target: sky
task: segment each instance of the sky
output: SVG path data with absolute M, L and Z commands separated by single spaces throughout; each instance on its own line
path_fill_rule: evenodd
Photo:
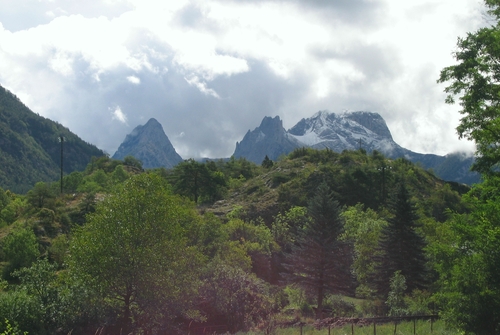
M 487 24 L 483 2 L 477 0 L 181 0 L 0 0 L 0 85 L 8 89 L 34 112 L 60 123 L 86 141 L 113 155 L 125 138 L 136 127 L 156 117 L 176 150 L 184 159 L 205 157 L 216 158 L 229 157 L 234 153 L 236 142 L 242 140 L 247 131 L 257 128 L 265 116 L 280 116 L 285 129 L 291 128 L 303 118 L 309 118 L 322 109 L 339 114 L 345 110 L 377 112 L 384 118 L 396 142 L 405 148 L 421 153 L 445 154 L 458 151 L 474 151 L 473 143 L 459 139 L 455 129 L 460 121 L 459 106 L 445 104 L 444 84 L 436 83 L 441 69 L 454 64 L 453 52 L 458 38 Z

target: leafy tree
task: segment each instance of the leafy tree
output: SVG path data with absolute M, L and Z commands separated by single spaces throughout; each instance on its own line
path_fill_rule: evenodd
M 405 277 L 401 273 L 398 269 L 390 279 L 390 289 L 386 303 L 389 308 L 389 316 L 402 316 L 407 314 L 406 303 L 404 298 L 406 289 L 407 289 Z
M 205 197 L 214 202 L 222 192 L 221 189 L 225 187 L 225 178 L 223 173 L 215 169 L 215 167 L 211 164 L 207 165 L 196 161 L 193 158 L 180 163 L 175 166 L 171 177 L 173 182 L 174 188 L 177 193 L 190 197 L 197 204 L 200 198 Z
M 177 164 L 174 168 L 174 174 L 175 178 L 174 185 L 174 189 L 179 193 L 190 197 L 197 203 L 205 183 L 209 178 L 209 172 L 204 164 L 197 162 L 193 159 L 189 159 Z
M 193 295 L 198 284 L 197 280 L 202 258 L 196 248 L 188 246 L 186 233 L 191 225 L 198 220 L 193 208 L 189 206 L 179 197 L 172 195 L 164 179 L 154 174 L 142 174 L 130 178 L 114 192 L 97 205 L 96 211 L 88 215 L 88 223 L 76 230 L 70 244 L 70 254 L 68 258 L 69 270 L 76 277 L 88 282 L 91 287 L 113 305 L 119 307 L 119 316 L 124 329 L 139 328 L 143 325 L 153 329 L 161 324 L 172 324 L 168 322 L 175 316 L 185 315 L 192 307 Z
M 443 309 L 441 314 L 448 323 L 467 334 L 495 334 L 500 332 L 500 280 L 498 273 L 500 266 L 500 205 L 500 178 L 489 176 L 482 184 L 478 184 L 465 198 L 472 209 L 471 213 L 465 214 L 454 214 L 448 223 L 448 243 L 435 244 L 432 249 L 437 271 L 439 272 L 439 284 L 440 289 L 437 295 L 438 301 Z
M 75 171 L 70 174 L 63 177 L 63 183 L 64 191 L 67 192 L 76 192 L 80 183 L 82 182 L 83 178 L 83 173 L 78 171 Z
M 340 214 L 339 204 L 332 197 L 331 192 L 327 184 L 323 183 L 318 187 L 316 196 L 310 202 L 308 206 L 308 213 L 311 219 L 305 226 L 291 252 L 287 256 L 286 267 L 289 272 L 285 274 L 289 283 L 296 284 L 314 293 L 317 301 L 317 317 L 321 319 L 324 298 L 327 293 L 345 293 L 349 291 L 352 284 L 352 279 L 350 275 L 350 261 L 351 257 L 347 243 L 338 240 L 344 229 L 344 222 Z
M 458 64 L 444 68 L 438 81 L 451 83 L 444 90 L 449 94 L 446 101 L 453 104 L 457 95 L 460 102 L 462 118 L 457 130 L 460 137 L 474 141 L 476 145 L 476 160 L 472 168 L 482 174 L 483 183 L 475 186 L 466 198 L 471 210 L 470 214 L 456 214 L 449 220 L 449 243 L 433 245 L 432 251 L 439 274 L 440 291 L 437 296 L 443 308 L 442 315 L 449 323 L 467 334 L 495 334 L 500 332 L 500 281 L 497 274 L 500 269 L 500 257 L 498 251 L 500 247 L 500 207 L 498 206 L 500 185 L 499 175 L 500 149 L 500 61 L 500 0 L 484 0 L 493 24 L 468 34 L 466 38 L 459 38 L 457 45 L 458 49 L 454 54 Z
M 460 138 L 472 139 L 476 144 L 476 160 L 473 166 L 473 170 L 486 174 L 499 173 L 500 149 L 500 125 L 499 120 L 500 112 L 499 108 L 500 98 L 500 27 L 499 23 L 500 15 L 500 4 L 498 0 L 485 0 L 488 11 L 495 23 L 490 26 L 482 28 L 475 32 L 467 34 L 466 38 L 459 38 L 457 44 L 458 50 L 453 54 L 458 64 L 447 67 L 442 70 L 438 82 L 451 82 L 444 91 L 449 94 L 446 102 L 455 104 L 455 97 L 458 96 L 461 108 L 460 112 L 463 116 L 457 129 Z
M 382 229 L 379 244 L 379 248 L 382 254 L 375 257 L 378 261 L 376 275 L 379 292 L 385 296 L 388 294 L 390 287 L 390 280 L 396 271 L 400 271 L 401 275 L 405 277 L 408 292 L 426 287 L 428 271 L 426 265 L 427 260 L 424 251 L 426 244 L 425 240 L 416 230 L 419 226 L 417 219 L 416 209 L 411 200 L 409 192 L 403 183 L 401 183 L 395 200 L 392 205 L 393 217 L 388 219 L 388 224 Z
M 248 329 L 268 318 L 273 310 L 273 303 L 269 285 L 265 282 L 254 275 L 243 270 L 237 267 L 232 267 L 222 262 L 216 260 L 211 263 L 205 276 L 204 284 L 200 290 L 202 299 L 205 303 L 205 312 L 208 316 L 221 315 L 226 318 L 231 332 L 235 332 L 244 329 Z
M 8 235 L 7 235 L 3 241 L 3 253 L 5 258 L 8 262 L 8 264 L 4 269 L 4 277 L 11 280 L 11 273 L 15 270 L 30 266 L 35 261 L 39 255 L 38 243 L 35 235 L 31 229 L 23 228 L 14 230 Z
M 129 176 L 127 172 L 125 170 L 122 165 L 118 165 L 113 172 L 111 177 L 114 183 L 120 183 L 125 181 Z
M 359 204 L 355 206 L 346 208 L 341 214 L 345 222 L 345 230 L 341 238 L 352 243 L 354 249 L 354 253 L 352 269 L 358 283 L 356 290 L 356 295 L 360 297 L 372 297 L 375 292 L 372 281 L 375 275 L 375 267 L 374 256 L 381 252 L 377 249 L 381 231 L 387 222 L 380 218 L 379 214 L 371 209 L 364 210 L 363 205 Z
M 49 184 L 44 182 L 39 182 L 35 184 L 32 190 L 29 191 L 27 195 L 27 199 L 30 204 L 37 208 L 49 207 L 49 201 L 55 198 L 55 194 L 51 189 Z
M 134 157 L 132 156 L 126 156 L 124 159 L 124 164 L 127 166 L 133 167 L 137 169 L 142 171 L 143 167 L 142 166 L 142 162 Z

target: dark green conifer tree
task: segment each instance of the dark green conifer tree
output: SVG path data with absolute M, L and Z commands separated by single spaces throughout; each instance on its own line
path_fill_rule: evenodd
M 286 257 L 285 268 L 289 271 L 283 275 L 289 283 L 296 284 L 315 294 L 317 301 L 317 317 L 321 319 L 324 295 L 328 293 L 344 293 L 348 292 L 352 282 L 350 267 L 352 257 L 347 243 L 339 240 L 344 227 L 344 222 L 341 216 L 338 202 L 333 199 L 331 191 L 325 182 L 318 187 L 316 196 L 308 204 L 308 215 L 312 218 L 305 225 L 290 253 Z
M 269 168 L 273 167 L 274 164 L 272 160 L 266 155 L 263 161 L 262 162 L 261 166 L 265 168 Z
M 388 220 L 388 225 L 383 228 L 379 242 L 379 248 L 381 252 L 381 256 L 377 257 L 376 276 L 375 280 L 379 293 L 387 296 L 390 286 L 390 279 L 397 270 L 405 277 L 407 287 L 406 292 L 411 292 L 415 289 L 421 289 L 425 288 L 427 275 L 426 258 L 424 251 L 426 243 L 424 239 L 416 230 L 419 225 L 415 206 L 412 201 L 408 190 L 402 182 L 392 205 L 392 211 L 394 216 Z

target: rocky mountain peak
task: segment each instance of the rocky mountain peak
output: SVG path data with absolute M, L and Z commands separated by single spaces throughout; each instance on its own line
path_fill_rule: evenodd
M 275 159 L 281 155 L 286 154 L 298 147 L 298 143 L 294 138 L 289 136 L 283 126 L 282 120 L 277 115 L 274 118 L 265 116 L 259 127 L 256 128 L 252 131 L 249 130 L 241 142 L 237 142 L 235 151 L 233 155 L 236 158 L 244 157 L 249 160 L 259 164 L 263 161 L 266 155 Z
M 127 135 L 124 141 L 120 146 L 112 158 L 117 159 L 122 159 L 130 155 L 142 161 L 144 168 L 156 168 L 160 167 L 171 168 L 183 160 L 175 150 L 173 146 L 164 131 L 160 123 L 155 119 L 151 117 L 146 124 L 137 126 L 131 133 Z

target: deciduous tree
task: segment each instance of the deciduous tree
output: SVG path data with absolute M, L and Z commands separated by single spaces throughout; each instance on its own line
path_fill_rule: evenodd
M 97 205 L 96 211 L 88 215 L 88 223 L 76 231 L 70 244 L 69 269 L 74 276 L 84 278 L 96 290 L 115 306 L 119 306 L 119 313 L 124 329 L 143 327 L 153 328 L 167 325 L 173 317 L 183 315 L 192 307 L 193 294 L 198 284 L 198 276 L 197 272 L 200 268 L 201 256 L 197 249 L 188 245 L 186 233 L 197 218 L 193 208 L 189 206 L 180 197 L 172 195 L 165 180 L 155 174 L 141 174 L 128 179 L 123 185 Z

